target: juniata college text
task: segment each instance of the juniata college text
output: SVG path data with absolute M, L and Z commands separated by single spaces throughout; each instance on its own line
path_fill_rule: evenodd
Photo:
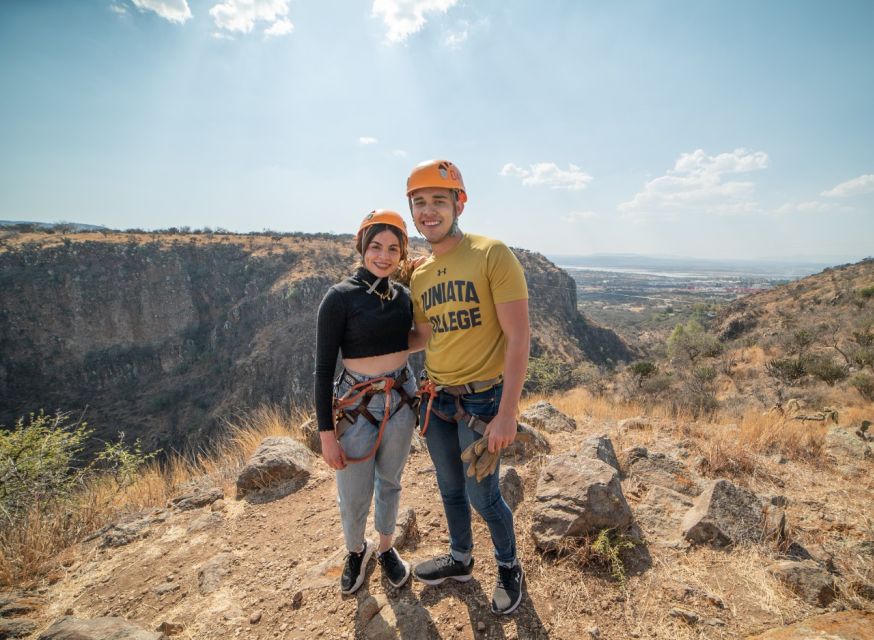
M 473 282 L 462 280 L 454 280 L 446 282 L 441 282 L 431 287 L 420 296 L 422 307 L 426 312 L 434 306 L 449 302 L 476 303 L 480 302 Z M 479 306 L 468 309 L 454 310 L 446 313 L 428 316 L 433 332 L 442 333 L 475 327 L 483 324 Z

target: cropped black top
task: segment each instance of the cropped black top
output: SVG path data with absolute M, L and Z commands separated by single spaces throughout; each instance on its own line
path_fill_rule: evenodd
M 408 335 L 413 323 L 412 303 L 408 289 L 398 283 L 379 278 L 363 267 L 359 267 L 354 274 L 329 289 L 318 309 L 314 397 L 319 431 L 325 431 L 334 429 L 332 410 L 332 385 L 338 354 L 345 358 L 359 358 L 383 355 L 408 349 Z

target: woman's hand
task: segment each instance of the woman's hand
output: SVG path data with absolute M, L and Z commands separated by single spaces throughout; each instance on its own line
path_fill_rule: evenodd
M 411 256 L 408 261 L 409 265 L 409 271 L 412 272 L 421 265 L 424 261 L 428 259 L 428 256 L 418 255 L 420 256 Z
M 329 467 L 336 470 L 343 470 L 346 466 L 346 458 L 344 453 L 340 447 L 335 435 L 334 431 L 321 431 L 320 434 L 322 453 L 323 458 Z

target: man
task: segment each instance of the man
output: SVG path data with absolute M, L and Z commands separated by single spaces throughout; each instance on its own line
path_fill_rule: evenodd
M 517 259 L 503 243 L 486 237 L 462 233 L 457 224 L 468 199 L 460 171 L 451 161 L 435 160 L 415 166 L 407 182 L 407 194 L 415 226 L 431 245 L 432 255 L 419 265 L 411 278 L 415 328 L 413 345 L 425 347 L 425 366 L 429 382 L 436 393 L 430 405 L 423 397 L 421 423 L 435 469 L 450 535 L 450 553 L 418 564 L 412 574 L 426 584 L 439 584 L 448 579 L 465 582 L 473 576 L 471 504 L 488 524 L 498 565 L 498 578 L 492 601 L 492 612 L 508 615 L 518 607 L 522 596 L 523 569 L 518 561 L 512 513 L 500 494 L 499 467 L 480 481 L 467 475 L 468 464 L 461 460 L 461 453 L 479 438 L 488 438 L 488 451 L 495 454 L 513 442 L 517 431 L 516 414 L 526 371 L 529 349 L 528 296 L 524 273 Z

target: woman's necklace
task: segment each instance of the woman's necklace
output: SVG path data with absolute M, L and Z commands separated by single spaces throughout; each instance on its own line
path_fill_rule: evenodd
M 393 297 L 393 291 L 390 285 L 387 282 L 387 290 L 384 292 L 377 291 L 376 288 L 384 278 L 377 278 L 370 286 L 367 290 L 367 293 L 377 295 L 383 302 L 390 301 Z

